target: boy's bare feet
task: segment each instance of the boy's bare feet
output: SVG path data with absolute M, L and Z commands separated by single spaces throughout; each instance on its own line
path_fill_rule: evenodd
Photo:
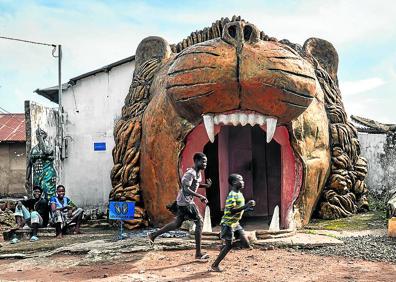
M 154 239 L 152 235 L 152 233 L 148 233 L 147 238 L 151 247 L 152 246 L 154 245 Z
M 58 239 L 62 239 L 63 237 L 62 233 L 59 234 L 55 237 Z

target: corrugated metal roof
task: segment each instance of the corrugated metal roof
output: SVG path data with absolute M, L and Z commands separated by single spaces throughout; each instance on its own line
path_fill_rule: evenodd
M 25 121 L 25 114 L 21 113 L 16 114 L 0 114 L 0 142 L 26 142 Z

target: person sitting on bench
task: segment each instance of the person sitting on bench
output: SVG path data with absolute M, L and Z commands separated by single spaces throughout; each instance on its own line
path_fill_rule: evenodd
M 22 228 L 26 225 L 32 228 L 32 233 L 30 241 L 38 241 L 37 233 L 39 227 L 46 227 L 48 224 L 49 216 L 49 212 L 48 203 L 46 199 L 42 198 L 42 189 L 38 186 L 33 186 L 33 198 L 21 201 L 18 202 L 15 209 L 15 213 L 14 213 L 18 228 Z M 11 242 L 14 243 L 18 242 L 18 238 L 14 237 Z M 13 232 L 17 231 L 14 228 Z
M 74 234 L 81 234 L 80 230 L 80 226 L 84 212 L 82 208 L 78 208 L 72 201 L 71 199 L 65 196 L 65 187 L 62 185 L 58 185 L 56 191 L 57 195 L 50 198 L 50 202 L 52 215 L 52 222 L 55 226 L 56 230 L 56 238 L 62 238 L 68 228 L 72 223 L 76 223 Z

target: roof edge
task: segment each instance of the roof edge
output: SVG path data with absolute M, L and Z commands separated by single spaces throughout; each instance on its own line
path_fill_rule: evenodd
M 66 90 L 71 86 L 75 85 L 79 80 L 95 75 L 98 73 L 104 72 L 108 72 L 113 68 L 135 60 L 135 55 L 133 55 L 105 66 L 86 73 L 80 75 L 72 78 L 67 82 L 69 83 L 63 83 L 62 86 L 62 90 Z M 42 89 L 38 89 L 34 90 L 34 92 L 41 96 L 42 96 L 53 102 L 58 104 L 59 103 L 58 98 L 58 86 L 52 86 L 54 87 L 50 87 Z
M 80 75 L 70 79 L 68 84 L 75 85 L 77 81 L 82 79 L 96 74 L 102 72 L 108 72 L 113 68 L 120 65 L 130 62 L 135 60 L 135 55 L 128 57 L 110 64 L 105 66 L 86 73 Z

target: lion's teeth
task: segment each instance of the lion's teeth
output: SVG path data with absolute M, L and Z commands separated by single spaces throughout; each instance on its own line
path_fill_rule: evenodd
M 238 114 L 234 113 L 230 115 L 230 122 L 235 126 L 237 126 L 239 122 L 239 119 Z
M 244 126 L 248 123 L 248 115 L 243 113 L 240 113 L 239 116 L 239 120 L 241 125 Z
M 214 136 L 214 119 L 213 114 L 206 114 L 202 116 L 204 117 L 203 118 L 204 124 L 209 140 L 213 143 L 215 139 Z
M 227 125 L 231 125 L 235 126 L 239 125 L 245 126 L 248 124 L 252 126 L 256 125 L 262 126 L 266 123 L 267 133 L 267 137 L 266 139 L 267 143 L 271 142 L 277 127 L 277 118 L 265 116 L 261 114 L 255 113 L 248 113 L 250 114 L 242 113 L 235 113 L 228 114 L 217 114 L 219 115 L 211 114 L 207 114 L 203 115 L 203 119 L 206 131 L 210 141 L 213 143 L 215 139 L 214 130 L 214 125 L 220 125 L 218 124 Z
M 262 115 L 256 115 L 256 123 L 261 126 L 264 125 L 266 118 Z
M 219 124 L 220 123 L 219 120 L 219 116 L 215 115 L 213 121 L 214 119 L 214 124 Z
M 249 115 L 248 113 L 248 119 L 247 117 L 248 123 L 252 126 L 254 126 L 256 123 L 256 115 L 254 113 L 250 113 Z
M 225 125 L 229 124 L 228 123 L 228 119 L 229 120 L 227 115 L 221 114 L 218 116 L 218 120 L 220 124 L 221 123 Z
M 267 143 L 269 143 L 272 139 L 276 130 L 277 124 L 277 119 L 272 117 L 268 117 L 266 120 L 267 130 Z

